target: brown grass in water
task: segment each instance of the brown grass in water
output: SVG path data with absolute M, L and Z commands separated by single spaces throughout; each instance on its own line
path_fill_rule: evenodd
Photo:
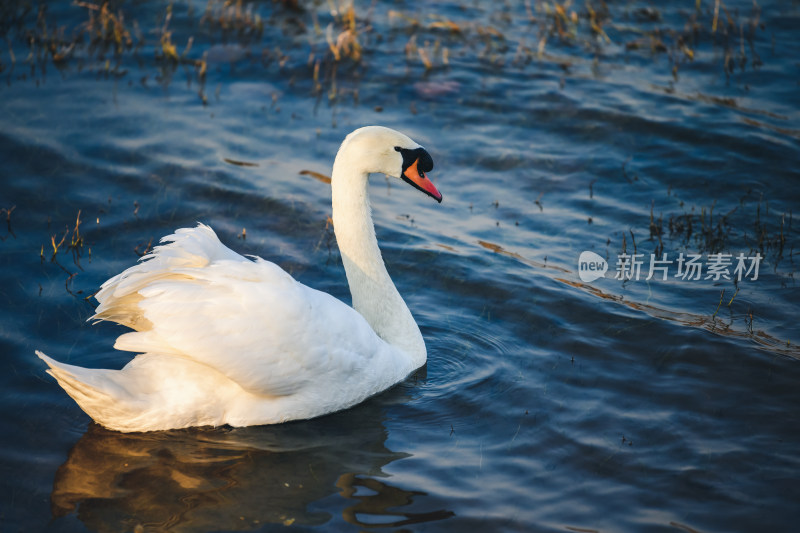
M 669 57 L 669 66 L 676 82 L 682 65 L 696 60 L 698 48 L 710 45 L 720 53 L 702 59 L 719 63 L 728 77 L 738 70 L 757 69 L 763 62 L 755 47 L 757 33 L 765 29 L 760 17 L 761 7 L 754 1 L 749 14 L 730 11 L 722 0 L 697 0 L 679 24 L 672 15 L 668 23 L 657 6 L 636 3 L 619 6 L 599 0 L 526 0 L 514 9 L 495 6 L 462 6 L 463 18 L 440 13 L 436 4 L 420 6 L 422 10 L 409 13 L 396 9 L 383 10 L 366 2 L 319 2 L 288 0 L 265 3 L 243 0 L 208 0 L 199 19 L 194 17 L 194 6 L 166 5 L 161 25 L 144 28 L 126 15 L 130 2 L 95 2 L 78 0 L 71 6 L 86 13 L 86 21 L 73 29 L 52 20 L 44 2 L 37 10 L 24 2 L 11 2 L 0 8 L 0 37 L 6 41 L 6 54 L 0 54 L 0 72 L 13 69 L 17 63 L 30 63 L 33 72 L 20 74 L 17 79 L 43 79 L 49 63 L 63 70 L 74 64 L 79 70 L 87 66 L 107 76 L 124 77 L 128 72 L 124 64 L 132 57 L 141 63 L 140 51 L 152 47 L 158 72 L 155 76 L 163 86 L 170 83 L 173 71 L 180 66 L 186 71 L 188 85 L 199 83 L 198 97 L 207 105 L 205 84 L 208 73 L 208 42 L 237 43 L 254 62 L 260 60 L 265 68 L 277 64 L 281 72 L 290 71 L 293 84 L 299 66 L 307 63 L 313 93 L 335 103 L 347 95 L 358 103 L 358 81 L 370 64 L 367 59 L 374 45 L 405 33 L 404 46 L 382 52 L 405 58 L 408 65 L 428 73 L 449 68 L 455 58 L 465 62 L 479 61 L 497 68 L 523 68 L 534 62 L 556 62 L 568 69 L 576 60 L 571 50 L 588 51 L 599 63 L 606 45 L 622 45 L 630 53 Z M 175 9 L 186 9 L 190 28 L 180 35 L 169 27 Z M 287 45 L 264 45 L 266 32 L 282 32 L 269 37 Z M 320 19 L 324 16 L 330 21 L 322 29 Z M 298 39 L 282 39 L 283 35 L 302 37 Z M 139 80 L 145 85 L 148 75 Z M 3 62 L 7 55 L 10 67 Z

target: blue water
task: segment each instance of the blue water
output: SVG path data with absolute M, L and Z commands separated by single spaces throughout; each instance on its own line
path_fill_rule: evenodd
M 242 3 L 242 9 L 213 2 L 114 2 L 110 10 L 129 32 L 131 45 L 114 53 L 113 32 L 96 41 L 101 11 L 66 2 L 50 2 L 44 15 L 18 1 L 0 7 L 0 338 L 0 530 L 7 531 L 357 531 L 377 528 L 402 531 L 792 531 L 800 518 L 800 417 L 797 284 L 800 145 L 798 74 L 800 10 L 795 2 L 719 2 L 681 2 L 577 3 L 560 14 L 551 2 L 356 2 L 354 25 L 361 56 L 335 60 L 325 32 L 334 44 L 351 22 L 336 3 Z M 121 368 L 132 356 L 111 348 L 123 327 L 88 323 L 98 286 L 176 228 L 207 222 L 232 249 L 275 261 L 302 282 L 350 301 L 331 228 L 329 186 L 302 171 L 328 174 L 338 145 L 349 131 L 373 122 L 402 130 L 428 148 L 436 164 L 431 176 L 445 197 L 441 206 L 400 183 L 374 175 L 370 191 L 378 236 L 389 271 L 423 330 L 429 354 L 428 365 L 407 381 L 353 409 L 311 421 L 268 427 L 199 429 L 125 436 L 96 426 L 45 373 L 34 349 L 83 367 Z M 681 279 L 673 262 L 667 279 L 644 280 L 651 253 L 673 260 L 696 253 L 706 269 L 716 252 L 745 258 L 762 256 L 757 279 Z M 578 256 L 592 250 L 610 265 L 605 278 L 581 281 Z M 645 271 L 638 279 L 614 279 L 622 250 L 643 254 Z M 173 43 L 180 62 L 163 56 Z

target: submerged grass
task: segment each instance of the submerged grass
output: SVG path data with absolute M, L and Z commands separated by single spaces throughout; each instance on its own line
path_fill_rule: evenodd
M 208 73 L 208 48 L 219 42 L 240 46 L 251 63 L 269 69 L 276 65 L 292 84 L 299 75 L 312 79 L 311 92 L 336 101 L 345 93 L 357 100 L 357 90 L 347 86 L 358 83 L 374 60 L 407 65 L 409 76 L 448 68 L 453 61 L 476 61 L 498 68 L 527 68 L 530 64 L 555 63 L 567 66 L 583 59 L 598 63 L 607 54 L 628 53 L 654 59 L 664 54 L 676 82 L 682 65 L 700 60 L 722 69 L 726 76 L 763 65 L 757 46 L 759 32 L 766 31 L 759 4 L 754 1 L 747 15 L 728 8 L 721 0 L 697 2 L 678 16 L 648 4 L 608 4 L 602 0 L 571 1 L 527 0 L 517 5 L 461 6 L 460 15 L 437 4 L 426 6 L 424 12 L 406 12 L 398 8 L 364 2 L 293 0 L 262 2 L 239 0 L 208 0 L 199 18 L 192 3 L 182 6 L 166 4 L 162 20 L 141 24 L 131 14 L 138 10 L 135 2 L 122 0 L 101 2 L 77 1 L 59 9 L 18 0 L 4 3 L 0 10 L 0 45 L 5 42 L 5 53 L 0 53 L 0 72 L 7 72 L 7 82 L 45 79 L 48 64 L 62 71 L 89 69 L 108 76 L 126 77 L 126 62 L 147 62 L 149 54 L 163 83 L 169 83 L 172 71 L 184 65 L 188 80 L 200 83 L 199 98 L 208 103 L 203 87 Z M 31 69 L 14 73 L 14 67 L 24 63 Z M 174 19 L 180 19 L 180 29 L 170 28 Z
M 683 248 L 694 250 L 702 254 L 716 254 L 724 252 L 745 251 L 751 255 L 758 253 L 772 264 L 776 273 L 779 266 L 787 256 L 789 260 L 789 276 L 794 274 L 794 243 L 796 232 L 792 231 L 792 211 L 769 214 L 769 202 L 760 197 L 755 205 L 752 199 L 752 192 L 748 191 L 740 200 L 739 204 L 720 214 L 715 200 L 710 206 L 693 207 L 682 213 L 670 213 L 667 225 L 670 238 Z M 650 225 L 651 242 L 654 236 L 658 236 L 657 254 L 659 249 L 663 251 L 661 236 L 664 232 L 662 214 L 655 223 L 651 206 Z
M 81 231 L 82 221 L 81 217 L 82 211 L 79 209 L 73 226 L 67 225 L 62 233 L 51 234 L 49 244 L 43 244 L 40 249 L 40 260 L 42 264 L 46 262 L 55 265 L 67 275 L 65 279 L 65 288 L 68 293 L 76 297 L 82 295 L 82 290 L 72 291 L 72 284 L 74 279 L 83 268 L 80 262 L 85 253 L 90 263 L 92 256 L 91 247 L 87 246 Z M 72 265 L 78 269 L 73 271 L 62 263 L 59 259 L 60 255 L 69 254 L 72 260 Z M 46 250 L 50 255 L 49 261 L 45 259 Z M 87 300 L 94 295 L 90 295 L 82 299 Z
M 16 235 L 12 229 L 11 220 L 11 215 L 16 208 L 16 205 L 14 205 L 9 208 L 0 208 L 0 215 L 1 217 L 4 213 L 6 217 L 7 232 L 6 235 L 0 237 L 0 242 L 5 241 L 9 237 L 16 239 Z

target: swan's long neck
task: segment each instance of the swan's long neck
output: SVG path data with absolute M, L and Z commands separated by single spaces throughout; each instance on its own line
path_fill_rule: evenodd
M 337 156 L 333 169 L 332 180 L 332 214 L 334 229 L 351 292 L 353 306 L 367 321 L 378 335 L 388 343 L 397 347 L 410 356 L 416 368 L 425 362 L 426 350 L 421 333 L 409 310 L 392 281 L 385 267 L 377 241 L 371 214 L 367 187 L 368 174 L 354 157 L 349 157 L 344 147 Z

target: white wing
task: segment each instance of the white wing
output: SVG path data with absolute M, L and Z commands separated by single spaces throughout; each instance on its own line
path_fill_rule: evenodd
M 259 259 L 250 261 L 226 248 L 209 227 L 201 225 L 196 228 L 181 230 L 163 240 L 171 243 L 156 248 L 148 258 L 105 283 L 96 298 L 101 302 L 94 318 L 115 321 L 139 330 L 119 336 L 115 347 L 122 350 L 181 356 L 210 366 L 253 394 L 273 396 L 289 395 L 311 386 L 324 390 L 341 384 L 371 365 L 393 359 L 385 356 L 396 350 L 378 337 L 363 317 L 350 307 L 329 295 L 300 284 L 275 264 Z

